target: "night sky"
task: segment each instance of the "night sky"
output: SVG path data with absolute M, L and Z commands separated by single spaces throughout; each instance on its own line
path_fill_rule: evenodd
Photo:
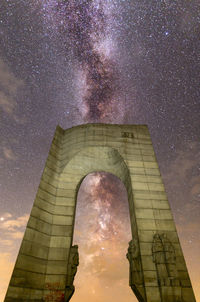
M 200 298 L 200 150 L 200 0 L 93 0 L 0 0 L 0 163 L 1 167 L 0 182 L 0 302 L 5 294 L 27 221 L 38 187 L 56 125 L 67 128 L 81 124 L 94 122 L 132 124 L 148 124 L 162 176 L 164 181 L 197 300 Z M 80 268 L 75 283 L 77 291 L 71 301 L 109 301 L 112 296 L 116 302 L 125 301 L 136 301 L 128 285 L 128 262 L 126 258 L 126 251 L 130 237 L 129 217 L 126 192 L 122 184 L 112 175 L 95 173 L 84 180 L 79 193 L 74 243 L 78 243 L 81 248 L 80 254 Z M 88 285 L 84 281 L 89 280 Z

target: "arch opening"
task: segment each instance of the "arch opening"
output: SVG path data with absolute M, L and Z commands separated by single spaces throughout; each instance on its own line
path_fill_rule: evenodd
M 132 239 L 131 228 L 127 191 L 121 180 L 113 174 L 105 172 L 94 172 L 87 175 L 83 180 L 80 185 L 77 196 L 77 200 L 75 222 L 73 244 L 78 244 L 79 248 L 79 254 L 80 260 L 77 274 L 75 278 L 74 283 L 76 290 L 71 300 L 72 302 L 85 301 L 105 301 L 113 299 L 117 302 L 124 301 L 131 302 L 138 301 L 129 287 L 129 264 L 126 258 L 128 243 Z

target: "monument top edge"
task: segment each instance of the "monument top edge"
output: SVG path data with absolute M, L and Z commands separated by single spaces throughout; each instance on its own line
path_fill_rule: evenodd
M 66 132 L 73 129 L 84 128 L 92 127 L 97 128 L 117 128 L 117 127 L 125 129 L 143 128 L 144 130 L 144 128 L 148 130 L 148 125 L 146 124 L 119 124 L 101 123 L 84 123 L 86 124 L 82 124 L 70 127 L 70 128 L 63 129 L 60 125 L 57 125 L 56 130 L 62 132 Z

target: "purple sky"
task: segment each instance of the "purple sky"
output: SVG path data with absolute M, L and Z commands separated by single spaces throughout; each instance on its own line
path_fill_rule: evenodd
M 150 0 L 107 0 L 80 0 L 76 1 L 52 0 L 1 0 L 0 7 L 0 149 L 0 163 L 1 167 L 0 182 L 0 264 L 3 268 L 0 274 L 0 297 L 2 301 L 30 211 L 32 206 L 56 125 L 59 124 L 64 128 L 90 122 L 120 123 L 129 124 L 148 124 L 156 154 L 174 216 L 184 253 L 196 294 L 199 299 L 200 266 L 199 262 L 200 244 L 200 94 L 199 84 L 200 64 L 200 4 L 198 0 L 188 1 Z M 100 176 L 99 190 L 94 184 L 90 187 L 104 192 L 104 184 L 110 194 L 109 201 L 119 195 L 112 184 L 116 181 L 111 175 L 106 178 Z M 88 205 L 96 199 L 98 204 L 98 196 L 83 190 L 79 211 L 81 217 L 85 215 L 81 203 L 88 194 L 92 196 Z M 115 216 L 118 210 L 121 222 L 126 217 L 120 214 L 121 200 L 117 199 L 117 208 L 109 207 L 110 214 Z M 113 218 L 109 223 L 109 231 L 114 239 L 113 231 L 116 226 Z M 97 278 L 95 287 L 99 286 Z M 107 217 L 105 211 L 102 217 Z

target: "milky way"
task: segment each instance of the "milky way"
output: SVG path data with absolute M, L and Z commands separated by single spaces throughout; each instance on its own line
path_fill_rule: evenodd
M 102 116 L 104 116 L 107 109 L 112 100 L 116 87 L 114 84 L 116 72 L 112 63 L 109 59 L 105 57 L 103 53 L 99 52 L 98 45 L 99 40 L 105 38 L 106 17 L 103 8 L 102 2 L 97 4 L 93 1 L 71 1 L 64 1 L 58 4 L 58 12 L 62 17 L 63 20 L 61 30 L 63 35 L 67 33 L 70 40 L 74 47 L 75 56 L 77 57 L 86 76 L 86 83 L 87 89 L 83 98 L 87 105 L 88 111 L 85 120 L 95 120 L 93 121 L 101 120 Z
M 128 262 L 126 256 L 128 243 L 131 237 L 131 232 L 128 201 L 126 190 L 123 184 L 118 178 L 111 174 L 107 173 L 98 173 L 96 172 L 88 175 L 81 184 L 77 200 L 76 220 L 74 238 L 74 244 L 78 243 L 80 252 L 80 265 L 76 280 L 76 285 L 77 291 L 72 300 L 74 302 L 82 300 L 88 301 L 104 301 L 113 299 L 117 302 L 123 301 L 123 297 L 126 296 L 126 301 L 129 302 L 137 301 L 127 287 L 129 272 Z M 87 278 L 89 287 L 83 285 Z
M 112 35 L 109 31 L 110 24 L 114 22 L 111 11 L 116 8 L 111 1 L 101 1 L 81 0 L 77 1 L 71 0 L 69 1 L 51 1 L 43 3 L 43 7 L 46 13 L 44 19 L 47 24 L 51 21 L 52 27 L 55 35 L 60 35 L 67 52 L 71 49 L 76 62 L 74 63 L 75 75 L 80 89 L 83 88 L 80 94 L 82 105 L 79 111 L 83 113 L 83 121 L 100 122 L 112 120 L 114 114 L 122 115 L 122 105 L 122 95 L 120 87 L 120 75 L 114 55 L 118 49 L 114 42 Z

